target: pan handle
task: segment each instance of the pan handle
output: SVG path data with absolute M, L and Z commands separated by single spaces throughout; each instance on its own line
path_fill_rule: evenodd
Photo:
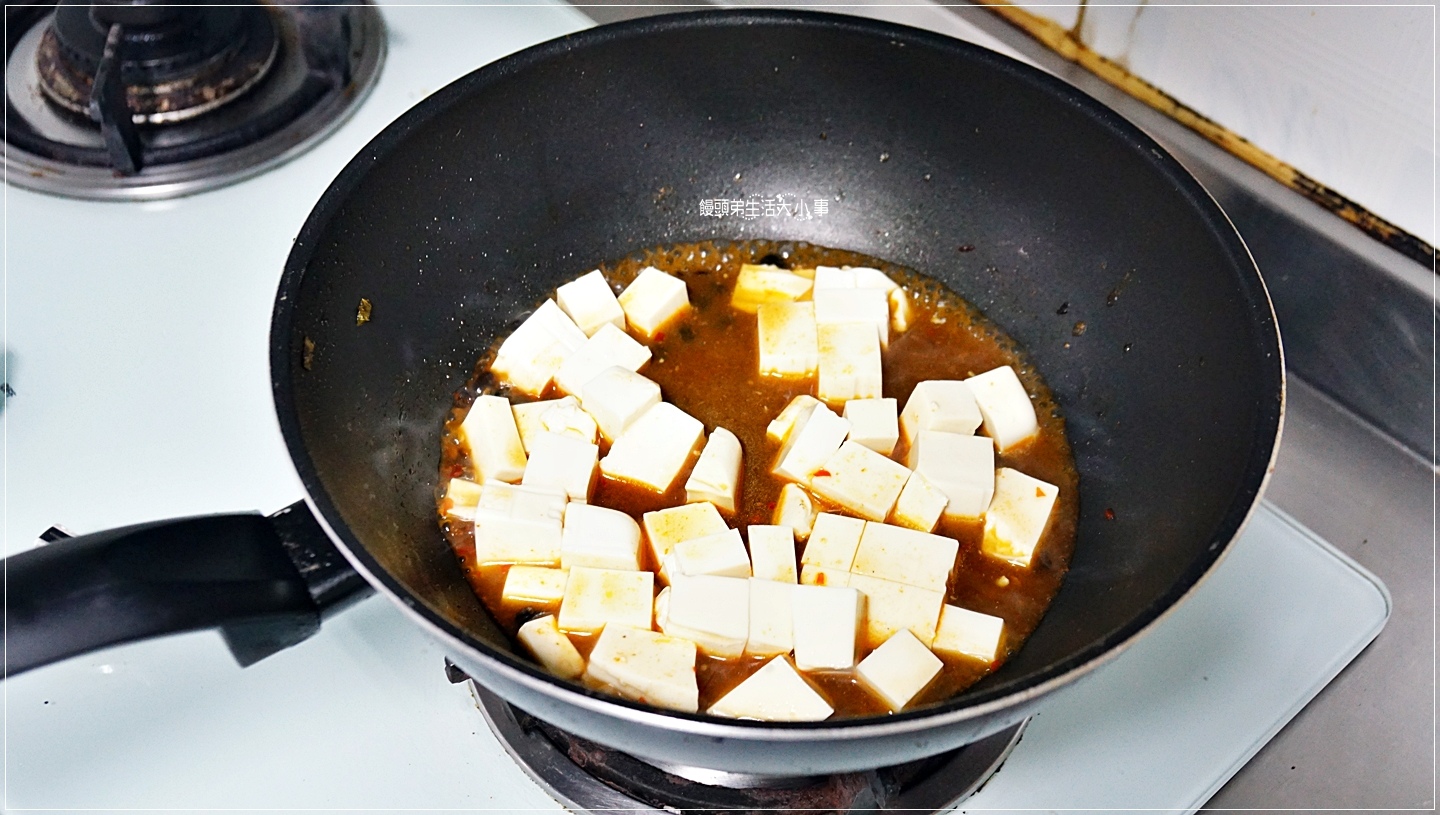
M 104 647 L 172 633 L 217 628 L 242 668 L 305 639 L 319 630 L 321 620 L 367 596 L 373 589 L 345 560 L 302 501 L 267 517 L 254 513 L 206 516 L 146 523 L 72 538 L 62 532 L 51 536 L 55 542 L 0 560 L 5 576 L 3 599 L 6 615 L 3 642 L 6 676 Z

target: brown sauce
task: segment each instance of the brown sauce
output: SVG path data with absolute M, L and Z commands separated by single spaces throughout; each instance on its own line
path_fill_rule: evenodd
M 1031 441 L 997 456 L 997 463 L 1059 486 L 1060 493 L 1050 522 L 1030 568 L 1017 567 L 980 553 L 981 523 L 943 523 L 934 532 L 955 538 L 961 543 L 946 602 L 1005 619 L 1000 658 L 993 664 L 941 655 L 945 669 L 909 706 L 947 699 L 982 678 L 1020 648 L 1041 618 L 1063 579 L 1074 544 L 1078 511 L 1078 477 L 1061 418 L 1049 390 L 1017 345 L 959 296 L 932 279 L 873 257 L 807 245 L 757 241 L 735 244 L 700 243 L 650 250 L 600 268 L 617 291 L 650 264 L 686 281 L 693 310 L 677 324 L 671 325 L 651 343 L 652 361 L 640 372 L 661 385 L 663 398 L 705 423 L 707 433 L 720 425 L 739 437 L 744 451 L 740 496 L 731 526 L 769 523 L 782 483 L 768 473 L 779 447 L 765 438 L 766 425 L 799 393 L 815 394 L 813 381 L 782 380 L 757 373 L 757 331 L 754 317 L 731 308 L 730 293 L 742 263 L 775 262 L 794 268 L 849 265 L 879 268 L 907 290 L 914 315 L 910 328 L 892 339 L 883 357 L 884 396 L 896 398 L 902 408 L 917 382 L 933 379 L 961 379 L 1004 365 L 1012 365 L 1034 400 L 1040 431 Z M 536 612 L 557 612 L 559 607 L 509 604 L 500 600 L 508 566 L 475 566 L 471 525 L 447 520 L 441 507 L 441 524 L 477 593 L 509 634 Z M 510 395 L 487 372 L 494 348 L 479 363 L 470 384 L 458 395 L 444 437 L 438 494 L 443 495 L 448 478 L 469 472 L 454 432 L 478 393 Z M 591 502 L 629 512 L 638 520 L 644 512 L 684 503 L 683 474 L 662 497 L 601 476 Z M 806 675 L 841 716 L 880 715 L 889 711 L 847 672 L 819 672 Z M 766 662 L 766 658 L 717 659 L 701 655 L 697 669 L 702 711 Z M 592 637 L 571 635 L 580 652 L 588 656 Z M 903 461 L 903 449 L 892 457 Z

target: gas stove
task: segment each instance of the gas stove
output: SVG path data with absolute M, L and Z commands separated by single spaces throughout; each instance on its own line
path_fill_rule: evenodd
M 270 406 L 266 335 L 272 298 L 291 239 L 326 185 L 353 154 L 402 111 L 477 65 L 593 23 L 570 5 L 543 2 L 521 8 L 387 6 L 361 27 L 389 43 L 383 70 L 375 56 L 369 94 L 300 149 L 213 182 L 192 180 L 139 193 L 144 198 L 222 187 L 175 200 L 89 202 L 35 191 L 6 154 L 5 555 L 31 547 L 39 533 L 56 523 L 78 533 L 158 518 L 232 510 L 274 511 L 301 496 Z M 643 811 L 731 802 L 758 784 L 689 768 L 666 768 L 685 790 L 683 800 L 663 800 L 664 776 L 637 786 L 587 765 L 582 748 L 445 670 L 444 655 L 383 600 L 373 598 L 334 620 L 315 638 L 242 671 L 213 633 L 187 634 L 77 658 L 4 681 L 7 806 L 18 808 L 492 809 L 501 810 L 621 807 Z M 1271 504 L 1264 504 L 1215 575 L 1138 645 L 1042 710 L 1029 724 L 907 775 L 882 767 L 858 780 L 794 779 L 790 785 L 870 784 L 844 808 L 1032 808 L 1151 808 L 1186 811 L 1199 807 L 1377 635 L 1391 612 L 1390 596 L 1379 580 Z M 50 189 L 78 197 L 109 198 L 154 168 L 143 154 L 136 174 L 112 166 L 99 194 Z M 949 32 L 1012 52 L 982 32 L 947 23 Z M 192 116 L 197 121 L 244 104 L 243 77 L 229 103 Z M 88 241 L 58 240 L 62 224 L 83 224 Z M 136 112 L 135 129 L 158 126 L 150 112 Z M 86 137 L 106 142 L 102 115 Z

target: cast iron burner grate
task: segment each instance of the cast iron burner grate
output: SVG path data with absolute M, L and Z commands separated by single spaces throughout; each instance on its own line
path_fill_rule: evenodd
M 576 736 L 516 709 L 471 680 L 470 688 L 494 734 L 529 776 L 556 799 L 575 812 L 612 810 L 678 813 L 723 810 L 737 812 L 796 812 L 827 813 L 942 812 L 978 791 L 1000 767 L 1022 735 L 1026 722 L 940 756 L 876 770 L 811 777 L 759 776 L 683 767 L 660 767 Z
M 205 0 L 187 3 L 65 0 L 56 5 L 5 8 L 5 169 L 8 180 L 20 186 L 76 197 L 103 199 L 154 199 L 188 194 L 242 180 L 305 151 L 343 121 L 374 84 L 384 52 L 384 28 L 373 5 L 310 6 L 291 0 Z

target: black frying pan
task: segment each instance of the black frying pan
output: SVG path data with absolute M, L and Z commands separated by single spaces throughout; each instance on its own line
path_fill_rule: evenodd
M 1148 137 L 1067 85 L 1003 57 L 938 35 L 857 19 L 791 11 L 681 14 L 595 29 L 532 48 L 472 73 L 429 98 L 381 133 L 338 177 L 307 220 L 287 264 L 272 322 L 272 380 L 279 419 L 313 511 L 197 520 L 89 536 L 8 559 L 10 671 L 135 637 L 218 624 L 243 662 L 310 634 L 323 614 L 371 585 L 400 603 L 471 675 L 517 705 L 568 730 L 646 757 L 729 770 L 811 772 L 885 765 L 951 748 L 1021 719 L 1041 700 L 1119 652 L 1189 593 L 1215 565 L 1258 501 L 1278 440 L 1283 408 L 1283 364 L 1273 312 L 1251 258 L 1222 212 L 1193 179 Z M 934 275 L 971 300 L 1027 347 L 1063 407 L 1082 480 L 1079 538 L 1067 582 L 1023 651 L 971 690 L 945 703 L 888 717 L 801 724 L 738 722 L 653 710 L 554 679 L 520 657 L 471 592 L 435 523 L 434 492 L 442 419 L 480 353 L 558 285 L 602 262 L 665 243 L 753 238 L 803 241 L 875 255 Z M 829 200 L 829 212 L 812 220 L 702 216 L 700 200 L 754 195 Z M 356 325 L 359 299 L 373 302 L 373 320 Z

